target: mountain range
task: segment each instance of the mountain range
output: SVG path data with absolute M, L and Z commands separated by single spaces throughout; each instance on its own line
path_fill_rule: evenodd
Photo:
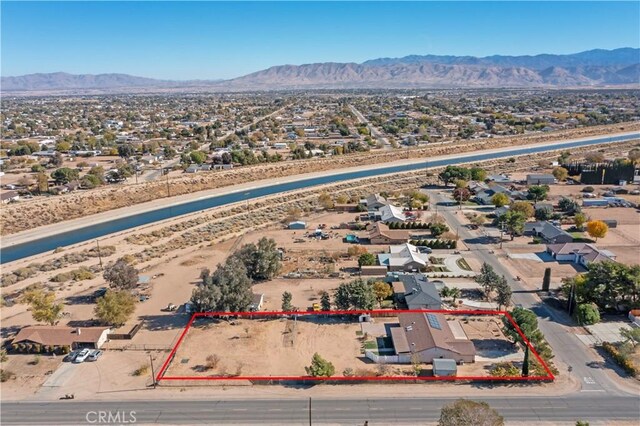
M 205 91 L 268 90 L 288 89 L 413 88 L 572 87 L 602 87 L 615 86 L 640 87 L 640 48 L 622 48 L 613 50 L 598 49 L 567 55 L 504 56 L 498 55 L 483 57 L 461 56 L 413 55 L 400 58 L 380 58 L 359 63 L 321 63 L 298 65 L 280 65 L 229 80 L 197 80 L 181 81 L 159 80 L 122 74 L 74 75 L 61 72 L 1 78 L 1 91 L 5 93 L 54 92 L 89 93 L 153 91 L 201 90 Z

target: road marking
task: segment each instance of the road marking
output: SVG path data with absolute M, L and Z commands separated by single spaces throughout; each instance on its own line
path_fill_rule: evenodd
M 601 389 L 584 389 L 579 392 L 605 392 L 605 390 Z
M 587 384 L 594 384 L 596 383 L 595 380 L 591 377 L 583 377 L 584 382 Z

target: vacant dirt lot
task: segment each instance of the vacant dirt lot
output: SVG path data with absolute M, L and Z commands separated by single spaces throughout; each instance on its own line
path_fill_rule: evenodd
M 360 353 L 361 344 L 355 332 L 360 330 L 359 323 L 346 323 L 332 317 L 324 319 L 320 318 L 312 320 L 300 318 L 296 321 L 284 318 L 259 320 L 243 319 L 231 322 L 204 319 L 196 326 L 191 328 L 180 346 L 172 363 L 165 376 L 209 376 L 232 375 L 252 376 L 305 375 L 305 366 L 309 366 L 314 353 L 318 353 L 324 358 L 332 362 L 339 376 L 346 367 L 355 369 L 367 366 Z M 220 359 L 215 368 L 206 368 L 207 357 L 211 355 L 217 355 Z

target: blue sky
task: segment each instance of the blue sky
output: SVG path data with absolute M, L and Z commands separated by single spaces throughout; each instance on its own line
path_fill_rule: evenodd
M 192 2 L 1 2 L 1 72 L 4 76 L 43 72 L 97 73 L 118 72 L 149 77 L 172 79 L 201 79 L 232 78 L 275 65 L 320 62 L 359 62 L 380 57 L 397 57 L 412 54 L 444 54 L 484 56 L 494 54 L 516 55 L 546 53 L 572 53 L 595 48 L 640 47 L 640 2 L 534 2 L 431 2 L 411 3 L 361 2 L 349 3 L 327 2 L 232 2 Z

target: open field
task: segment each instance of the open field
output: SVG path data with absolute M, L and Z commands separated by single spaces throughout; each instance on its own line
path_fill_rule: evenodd
M 370 322 L 359 323 L 353 316 L 347 317 L 335 314 L 308 314 L 278 317 L 246 314 L 232 319 L 213 316 L 197 316 L 178 345 L 166 369 L 161 370 L 160 377 L 168 380 L 196 378 L 216 378 L 215 383 L 225 383 L 229 379 L 259 378 L 266 381 L 270 378 L 309 376 L 305 370 L 316 353 L 334 365 L 335 371 L 334 377 L 348 376 L 342 373 L 347 369 L 356 377 L 415 377 L 413 365 L 404 363 L 377 364 L 365 356 L 365 349 L 380 355 L 393 355 L 393 345 L 389 336 L 389 327 L 397 327 L 397 317 L 376 317 Z M 508 361 L 522 364 L 524 352 L 508 340 L 502 332 L 500 316 L 488 315 L 459 315 L 452 311 L 446 315 L 446 319 L 457 338 L 467 338 L 473 342 L 477 352 L 476 362 L 458 366 L 458 377 L 489 377 L 489 369 L 497 363 Z M 420 364 L 421 370 L 418 377 L 433 377 L 432 368 L 430 364 Z

